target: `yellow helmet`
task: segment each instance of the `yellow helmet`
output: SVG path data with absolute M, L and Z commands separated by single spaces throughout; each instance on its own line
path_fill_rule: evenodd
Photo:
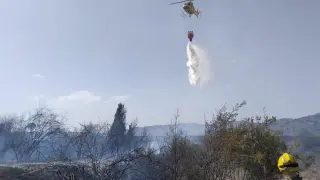
M 287 153 L 285 153 L 281 155 L 278 160 L 278 164 L 277 165 L 279 170 L 284 173 L 289 172 L 287 173 L 292 172 L 298 172 L 298 164 L 294 157 L 291 155 Z

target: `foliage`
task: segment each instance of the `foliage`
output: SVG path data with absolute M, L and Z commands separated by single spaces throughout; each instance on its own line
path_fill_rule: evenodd
M 12 149 L 14 153 L 15 157 L 17 161 L 24 162 L 32 160 L 32 157 L 37 154 L 37 159 L 40 159 L 42 155 L 39 150 L 42 144 L 47 141 L 54 136 L 59 133 L 62 126 L 62 120 L 57 114 L 50 110 L 46 108 L 38 108 L 35 112 L 30 115 L 26 118 L 22 116 L 16 117 L 3 117 L 1 121 L 2 127 L 5 127 L 6 139 L 4 149 Z
M 278 179 L 279 175 L 276 164 L 279 156 L 284 152 L 293 152 L 298 159 L 302 160 L 307 168 L 315 161 L 304 154 L 298 154 L 293 150 L 299 147 L 298 143 L 288 147 L 280 140 L 281 132 L 270 130 L 270 126 L 277 118 L 267 116 L 264 110 L 264 115 L 244 118 L 238 118 L 239 111 L 247 102 L 242 102 L 234 106 L 230 112 L 225 105 L 214 114 L 211 120 L 205 122 L 205 134 L 202 141 L 196 145 L 179 127 L 179 110 L 174 116 L 168 133 L 158 150 L 149 147 L 149 139 L 145 131 L 141 134 L 136 134 L 137 120 L 127 126 L 127 111 L 123 103 L 119 103 L 113 119 L 112 124 L 105 123 L 95 124 L 84 124 L 72 132 L 64 127 L 62 117 L 45 108 L 38 109 L 27 118 L 22 116 L 12 117 L 2 117 L 0 125 L 0 137 L 5 137 L 0 140 L 0 156 L 5 157 L 7 152 L 12 150 L 16 161 L 21 162 L 40 161 L 37 157 L 41 155 L 41 160 L 46 162 L 46 169 L 52 169 L 40 174 L 42 178 L 48 179 L 52 178 L 61 179 L 73 176 L 77 179 L 98 180 L 130 180 L 189 180 L 221 180 L 227 179 L 256 180 Z M 27 175 L 33 178 L 37 177 L 33 174 L 41 171 L 33 170 L 19 175 L 18 179 Z M 61 165 L 49 165 L 56 161 L 65 162 Z
M 120 103 L 119 102 L 118 107 L 114 116 L 114 120 L 110 128 L 109 134 L 110 138 L 110 148 L 115 151 L 124 146 L 125 139 L 126 133 L 126 110 L 123 104 Z

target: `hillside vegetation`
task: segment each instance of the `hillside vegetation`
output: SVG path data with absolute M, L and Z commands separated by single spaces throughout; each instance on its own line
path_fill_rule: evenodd
M 271 130 L 276 131 L 282 132 L 281 134 L 281 138 L 287 145 L 294 143 L 298 141 L 300 145 L 296 150 L 307 153 L 320 153 L 320 113 L 312 115 L 294 119 L 284 118 L 286 119 L 280 119 L 271 123 L 269 127 Z M 179 123 L 179 129 L 187 134 L 192 141 L 196 141 L 205 134 L 205 124 L 187 123 Z M 138 127 L 136 132 L 141 132 L 145 130 L 149 134 L 156 139 L 163 139 L 169 131 L 171 125 L 156 125 L 152 126 L 147 126 L 142 128 Z M 238 125 L 239 122 L 235 122 L 234 125 Z
M 291 146 L 282 141 L 282 132 L 273 130 L 269 127 L 278 121 L 274 118 L 266 115 L 237 119 L 238 112 L 245 104 L 245 102 L 236 105 L 231 111 L 223 107 L 213 116 L 212 120 L 206 122 L 203 135 L 196 142 L 179 129 L 179 112 L 175 115 L 167 133 L 163 139 L 158 141 L 159 147 L 150 146 L 152 139 L 145 129 L 137 131 L 137 123 L 126 124 L 126 109 L 122 103 L 118 104 L 112 124 L 103 123 L 99 124 L 83 124 L 80 128 L 73 131 L 68 130 L 63 124 L 64 120 L 57 114 L 46 108 L 37 109 L 30 117 L 19 116 L 15 117 L 2 117 L 0 127 L 0 154 L 3 165 L 0 169 L 0 179 L 64 180 L 68 179 L 87 180 L 187 180 L 216 180 L 220 179 L 265 180 L 281 178 L 276 165 L 278 157 L 284 152 L 291 152 L 298 158 L 301 165 L 305 170 L 305 177 L 310 175 L 307 170 L 313 171 L 315 158 L 296 150 L 300 147 L 296 140 Z

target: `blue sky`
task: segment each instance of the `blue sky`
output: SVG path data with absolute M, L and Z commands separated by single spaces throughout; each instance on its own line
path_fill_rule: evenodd
M 67 112 L 68 124 L 73 125 L 86 121 L 111 121 L 118 101 L 124 101 L 127 107 L 129 121 L 138 116 L 139 125 L 167 124 L 176 108 L 180 108 L 182 122 L 190 122 L 203 123 L 204 112 L 209 116 L 226 102 L 231 105 L 246 99 L 249 104 L 241 111 L 243 116 L 254 115 L 266 107 L 269 114 L 281 117 L 298 117 L 319 112 L 320 90 L 320 49 L 319 0 L 302 1 L 298 0 L 260 0 L 199 0 L 195 4 L 202 12 L 201 18 L 184 19 L 180 17 L 181 5 L 167 6 L 170 1 L 152 0 L 124 1 L 86 0 L 33 0 L 29 1 L 3 0 L 0 4 L 0 82 L 2 86 L 0 96 L 0 113 L 19 113 L 31 110 L 39 105 L 39 101 L 63 114 Z M 198 88 L 189 86 L 186 63 L 187 30 L 193 30 L 195 34 L 195 42 L 205 48 L 211 58 L 211 69 L 214 75 L 213 79 L 206 87 Z

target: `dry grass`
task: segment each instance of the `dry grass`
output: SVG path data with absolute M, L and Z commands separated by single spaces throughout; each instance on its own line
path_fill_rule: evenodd
M 81 168 L 75 165 L 53 164 L 55 165 L 49 164 L 42 164 L 41 166 L 39 165 L 27 165 L 23 167 L 0 167 L 0 179 L 3 180 L 67 180 L 66 177 L 71 177 L 72 174 L 76 177 L 82 177 L 87 176 L 88 178 L 88 174 L 84 174 L 84 173 Z
M 60 174 L 69 175 L 73 174 L 76 177 L 83 176 L 82 172 L 80 176 L 78 167 L 69 165 L 60 165 L 62 164 L 51 165 L 47 164 L 49 165 L 44 165 L 40 166 L 36 165 L 31 165 L 24 168 L 16 167 L 0 167 L 0 179 L 3 180 L 63 180 L 63 178 L 59 178 L 57 172 L 59 171 L 62 173 Z M 308 170 L 301 172 L 301 176 L 303 177 L 303 180 L 320 180 L 320 164 L 319 164 L 311 166 Z

